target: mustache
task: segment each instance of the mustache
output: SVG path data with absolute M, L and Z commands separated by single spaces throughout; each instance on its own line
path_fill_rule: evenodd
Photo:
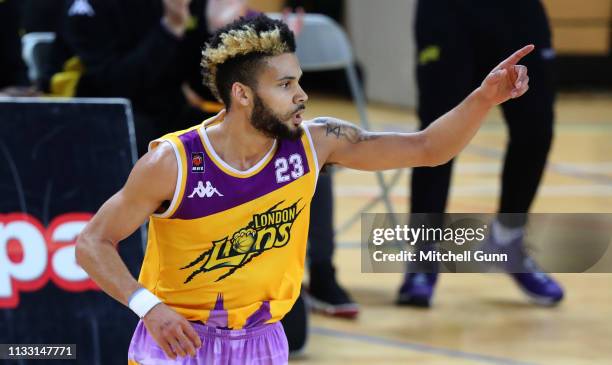
M 305 105 L 304 104 L 300 104 L 296 109 L 295 111 L 290 114 L 295 114 L 301 111 L 306 109 Z

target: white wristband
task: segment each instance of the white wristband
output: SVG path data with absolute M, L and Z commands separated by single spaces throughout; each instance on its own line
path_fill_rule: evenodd
M 152 308 L 161 302 L 161 300 L 148 290 L 144 288 L 139 288 L 131 295 L 128 304 L 129 308 L 135 313 L 142 319 Z

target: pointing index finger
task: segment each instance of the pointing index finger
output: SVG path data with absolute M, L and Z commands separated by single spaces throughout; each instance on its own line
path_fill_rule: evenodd
M 535 45 L 531 44 L 524 47 L 517 51 L 505 60 L 499 65 L 500 68 L 504 68 L 516 65 L 521 59 L 530 53 L 535 49 Z

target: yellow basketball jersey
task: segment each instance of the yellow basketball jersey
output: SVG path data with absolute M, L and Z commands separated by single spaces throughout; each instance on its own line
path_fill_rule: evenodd
M 215 152 L 207 136 L 206 129 L 209 123 L 205 123 L 184 131 L 169 134 L 151 143 L 151 148 L 155 148 L 161 143 L 168 143 L 172 146 L 179 165 L 176 191 L 167 212 L 150 216 L 148 243 L 139 279 L 140 283 L 155 294 L 166 304 L 191 321 L 200 321 L 210 326 L 237 329 L 278 321 L 289 311 L 299 295 L 304 267 L 311 200 L 314 192 L 319 169 L 313 143 L 307 127 L 303 126 L 304 134 L 298 140 L 276 140 L 272 148 L 261 161 L 247 171 L 239 171 L 226 164 Z

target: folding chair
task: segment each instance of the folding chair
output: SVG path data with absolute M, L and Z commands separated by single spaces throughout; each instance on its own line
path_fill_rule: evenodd
M 34 32 L 26 34 L 22 37 L 22 57 L 28 68 L 28 76 L 31 82 L 35 82 L 38 80 L 41 74 L 41 68 L 47 58 L 53 42 L 55 39 L 55 33 L 49 32 Z
M 297 47 L 296 54 L 300 62 L 303 71 L 322 71 L 344 69 L 349 82 L 352 97 L 359 113 L 361 126 L 369 130 L 370 126 L 366 110 L 366 102 L 362 86 L 357 75 L 352 48 L 347 36 L 341 27 L 331 18 L 322 14 L 305 14 L 303 27 L 296 40 Z M 370 209 L 381 200 L 384 204 L 389 214 L 394 212 L 389 196 L 389 190 L 400 178 L 402 170 L 396 170 L 388 183 L 381 172 L 376 172 L 376 177 L 381 190 L 381 194 L 364 205 L 358 212 L 341 225 L 336 231 L 338 233 L 343 232 L 360 219 L 362 213 Z M 274 19 L 281 19 L 282 15 L 278 13 L 266 14 Z M 392 224 L 397 224 L 396 220 L 392 217 Z M 289 15 L 294 18 L 297 15 Z

